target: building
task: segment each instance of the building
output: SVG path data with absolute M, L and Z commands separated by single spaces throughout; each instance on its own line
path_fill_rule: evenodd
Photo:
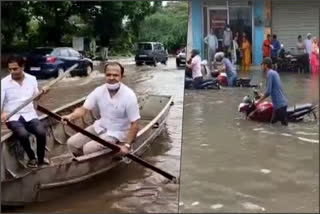
M 201 53 L 201 57 L 206 58 L 208 53 L 207 47 L 203 44 L 203 39 L 207 34 L 210 27 L 215 29 L 220 43 L 222 39 L 223 30 L 228 23 L 233 33 L 238 32 L 240 33 L 245 32 L 248 37 L 251 44 L 252 52 L 252 63 L 257 65 L 261 63 L 262 59 L 262 44 L 264 39 L 268 33 L 277 35 L 278 39 L 285 49 L 290 51 L 296 48 L 297 36 L 301 34 L 304 39 L 309 31 L 314 36 L 319 37 L 320 1 L 320 0 L 243 0 L 195 0 L 189 2 L 189 17 L 188 46 L 189 50 L 193 48 L 199 49 Z

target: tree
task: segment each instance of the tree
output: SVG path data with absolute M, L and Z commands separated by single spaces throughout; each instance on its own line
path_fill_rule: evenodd
M 152 7 L 154 13 L 157 12 L 161 11 L 163 9 L 162 6 L 162 1 L 154 1 L 153 5 L 153 9 Z
M 173 51 L 179 48 L 183 45 L 186 45 L 187 35 L 188 6 L 188 2 L 168 2 L 167 6 L 160 11 L 146 18 L 144 22 L 142 22 L 140 26 L 139 41 L 158 41 L 163 43 L 167 47 L 169 51 Z
M 123 29 L 124 31 L 123 20 L 127 17 L 128 19 L 127 28 L 125 29 L 137 36 L 138 32 L 139 24 L 144 20 L 145 16 L 149 15 L 152 11 L 151 10 L 150 2 L 142 1 L 132 1 L 128 2 L 116 1 L 110 2 L 77 2 L 77 6 L 81 16 L 88 24 L 93 26 L 94 33 L 101 38 L 102 45 L 107 46 L 109 45 L 111 39 L 116 38 Z
M 20 2 L 2 2 L 1 5 L 2 16 L 1 23 L 1 31 L 2 35 L 1 40 L 3 48 L 4 49 L 5 49 L 11 45 L 16 38 L 26 38 L 25 32 L 27 32 L 28 28 L 27 24 L 30 19 L 29 12 L 29 6 L 28 2 L 22 1 L 18 1 Z
M 62 41 L 63 35 L 71 33 L 75 30 L 75 26 L 69 22 L 69 18 L 75 13 L 73 3 L 69 1 L 53 2 L 46 2 L 34 1 L 30 3 L 31 13 L 34 18 L 38 20 L 39 24 L 39 29 L 38 27 L 39 35 L 39 39 L 42 44 L 53 45 L 59 46 L 63 43 Z
M 47 2 L 35 1 L 25 2 L 3 2 L 2 7 L 3 14 L 1 23 L 2 33 L 2 43 L 11 46 L 15 38 L 22 41 L 32 47 L 39 45 L 43 46 L 50 45 L 55 46 L 70 45 L 73 36 L 93 37 L 100 39 L 101 45 L 109 47 L 115 45 L 119 48 L 131 49 L 132 43 L 138 35 L 139 26 L 146 16 L 152 13 L 150 2 L 144 1 L 132 1 L 128 2 L 116 1 L 109 2 L 103 1 L 69 1 Z

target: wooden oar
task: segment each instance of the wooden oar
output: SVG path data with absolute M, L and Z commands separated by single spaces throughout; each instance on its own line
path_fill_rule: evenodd
M 69 126 L 76 131 L 90 138 L 95 141 L 100 143 L 108 147 L 114 151 L 112 152 L 119 152 L 120 150 L 119 146 L 115 144 L 108 142 L 93 134 L 85 130 L 69 121 L 66 121 L 67 125 Z M 175 182 L 176 181 L 176 177 L 166 172 L 161 169 L 154 166 L 140 158 L 130 153 L 125 156 L 127 157 L 143 166 L 152 170 Z M 38 110 L 60 122 L 61 122 L 62 118 L 57 114 L 52 112 L 44 107 L 40 105 L 37 105 L 37 110 Z
M 17 113 L 18 112 L 23 108 L 34 100 L 41 96 L 44 92 L 41 90 L 40 89 L 39 93 L 33 96 L 26 100 L 19 106 L 7 115 L 7 120 Z M 55 79 L 48 83 L 45 87 L 49 88 L 48 89 L 58 82 L 59 81 L 65 77 L 73 70 L 78 66 L 78 63 L 77 63 L 73 65 L 73 66 L 66 70 L 64 74 Z

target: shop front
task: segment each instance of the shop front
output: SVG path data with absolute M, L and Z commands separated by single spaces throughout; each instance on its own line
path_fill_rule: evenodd
M 262 60 L 262 44 L 267 34 L 277 34 L 280 42 L 284 44 L 287 51 L 295 47 L 296 39 L 299 34 L 304 37 L 309 31 L 314 35 L 319 35 L 319 16 L 320 0 L 308 0 L 304 1 L 294 0 L 219 0 L 212 1 L 206 0 L 201 1 L 190 1 L 190 7 L 189 14 L 192 30 L 188 31 L 193 35 L 188 35 L 189 40 L 192 40 L 192 48 L 196 48 L 200 50 L 202 58 L 207 58 L 208 54 L 208 48 L 203 42 L 203 38 L 207 35 L 211 28 L 214 29 L 219 41 L 219 47 L 222 47 L 223 32 L 228 24 L 230 25 L 233 35 L 238 34 L 238 42 L 241 47 L 243 34 L 245 35 L 250 43 L 252 55 L 252 64 L 259 65 Z

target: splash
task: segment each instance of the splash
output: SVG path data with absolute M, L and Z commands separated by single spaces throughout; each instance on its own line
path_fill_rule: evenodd
M 198 201 L 196 201 L 191 204 L 192 206 L 196 206 L 200 204 Z
M 266 169 L 262 169 L 259 171 L 265 174 L 269 174 L 271 171 L 272 170 Z
M 311 136 L 315 136 L 319 134 L 317 133 L 311 133 L 303 132 L 299 131 L 301 132 L 296 132 L 296 134 L 301 135 Z
M 223 206 L 223 204 L 213 204 L 215 205 L 211 205 L 210 208 L 213 209 L 221 209 Z
M 312 139 L 300 137 L 297 138 L 300 140 L 306 142 L 312 143 L 319 144 L 319 140 Z
M 249 202 L 246 202 L 241 205 L 246 209 L 254 211 L 265 211 L 265 208 L 253 203 Z

